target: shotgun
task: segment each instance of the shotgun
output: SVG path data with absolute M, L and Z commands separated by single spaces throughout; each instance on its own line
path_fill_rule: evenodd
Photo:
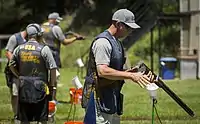
M 192 117 L 195 115 L 193 111 L 177 96 L 163 81 L 159 78 L 156 80 L 157 75 L 148 68 L 143 62 L 139 62 L 136 67 L 133 68 L 137 68 L 137 71 L 144 72 L 142 73 L 147 74 L 151 71 L 154 83 L 159 87 L 163 89 L 177 104 L 185 110 L 185 112 L 186 112 Z
M 79 34 L 72 31 L 69 31 L 63 34 L 67 37 L 68 35 L 72 35 L 78 38 L 78 40 L 84 40 L 85 38 L 85 36 Z

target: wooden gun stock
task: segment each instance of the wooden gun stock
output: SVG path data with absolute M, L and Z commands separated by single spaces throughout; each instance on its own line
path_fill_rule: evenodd
M 182 107 L 189 115 L 193 117 L 195 115 L 193 111 L 177 96 L 160 78 L 158 78 L 158 80 L 154 82 L 157 86 L 163 89 L 172 99 L 176 101 L 177 104 L 178 102 L 178 105 Z M 154 80 L 156 80 L 157 75 L 153 72 L 142 62 L 141 62 L 137 65 L 138 71 L 143 72 L 146 74 L 150 73 L 148 72 L 151 71 L 154 76 Z

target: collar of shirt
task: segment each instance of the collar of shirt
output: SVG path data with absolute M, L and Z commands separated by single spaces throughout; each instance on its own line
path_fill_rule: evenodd
M 28 42 L 38 42 L 34 39 L 31 39 L 33 40 L 29 39 Z

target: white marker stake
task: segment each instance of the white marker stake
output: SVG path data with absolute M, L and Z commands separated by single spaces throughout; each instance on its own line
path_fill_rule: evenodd
M 76 62 L 80 68 L 85 66 L 84 65 L 84 64 L 81 58 L 78 58 L 76 61 Z
M 79 89 L 83 87 L 80 81 L 79 80 L 78 76 L 75 76 L 72 80 L 72 84 L 78 89 Z

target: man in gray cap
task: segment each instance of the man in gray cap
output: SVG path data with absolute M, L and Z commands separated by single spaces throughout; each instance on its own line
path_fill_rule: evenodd
M 60 51 L 61 44 L 66 45 L 68 45 L 72 43 L 77 40 L 82 40 L 83 38 L 82 36 L 78 35 L 74 35 L 74 36 L 70 38 L 66 38 L 58 24 L 60 23 L 60 22 L 63 18 L 60 17 L 58 13 L 54 12 L 52 13 L 50 13 L 48 17 L 48 22 L 44 23 L 42 26 L 44 29 L 44 33 L 43 37 L 46 45 L 48 45 L 52 52 L 54 58 L 58 67 L 59 68 L 61 68 Z M 58 70 L 57 72 L 59 73 L 59 69 Z
M 95 99 L 96 101 L 96 124 L 120 124 L 120 115 L 122 114 L 123 106 L 123 96 L 120 92 L 124 83 L 124 79 L 129 79 L 133 82 L 137 83 L 140 87 L 144 88 L 150 81 L 149 77 L 140 72 L 132 72 L 132 70 L 126 71 L 123 70 L 123 66 L 126 60 L 124 53 L 124 50 L 122 44 L 118 39 L 126 36 L 134 29 L 141 27 L 135 23 L 135 19 L 134 14 L 130 11 L 126 9 L 118 9 L 113 15 L 112 19 L 112 23 L 109 28 L 102 33 L 97 36 L 92 43 L 90 49 L 89 59 L 86 78 L 84 85 L 83 92 L 82 107 L 87 109 L 89 95 L 92 88 L 96 93 Z
M 49 100 L 48 96 L 49 94 L 53 95 L 56 89 L 55 85 L 56 79 L 56 71 L 57 67 L 55 61 L 51 52 L 48 46 L 46 46 L 40 43 L 42 38 L 43 32 L 42 28 L 37 24 L 29 24 L 26 29 L 28 36 L 28 40 L 29 41 L 24 44 L 20 45 L 14 50 L 13 55 L 10 62 L 9 61 L 9 66 L 14 75 L 20 80 L 19 89 L 19 95 L 18 106 L 17 119 L 21 121 L 22 124 L 30 124 L 31 121 L 35 121 L 40 122 L 43 124 L 47 124 L 48 116 L 48 104 Z M 50 69 L 50 78 L 48 77 L 48 73 Z
M 27 34 L 26 30 L 23 30 L 23 31 L 13 34 L 9 39 L 5 49 L 6 51 L 6 56 L 8 60 L 7 66 L 5 67 L 5 71 L 4 71 L 5 73 L 7 86 L 10 88 L 11 99 L 11 103 L 14 115 L 14 119 L 16 119 L 18 102 L 18 91 L 17 87 L 19 82 L 18 81 L 16 77 L 12 74 L 8 66 L 8 64 L 12 56 L 14 50 L 17 46 L 25 43 L 26 42 Z
M 58 23 L 64 19 L 58 15 L 60 14 L 56 13 L 58 12 L 54 12 L 50 14 L 49 13 L 48 19 L 57 19 L 55 21 Z
M 79 35 L 77 35 L 73 37 L 68 39 L 69 38 L 66 38 L 58 24 L 59 24 L 61 20 L 63 20 L 64 19 L 60 17 L 58 13 L 54 12 L 52 13 L 50 13 L 48 17 L 48 22 L 45 23 L 41 26 L 44 28 L 44 32 L 43 36 L 45 43 L 49 46 L 52 51 L 54 58 L 58 67 L 61 68 L 60 55 L 60 44 L 62 43 L 63 45 L 67 45 L 77 40 L 81 39 L 83 38 Z

